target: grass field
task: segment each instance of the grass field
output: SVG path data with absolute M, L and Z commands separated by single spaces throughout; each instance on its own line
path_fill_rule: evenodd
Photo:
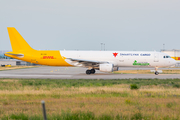
M 162 120 L 171 120 L 180 119 L 180 79 L 168 79 L 164 80 L 154 79 L 137 79 L 115 80 L 71 80 L 29 79 L 0 79 L 0 118 L 3 120 L 19 119 L 24 120 L 42 120 L 43 118 L 42 112 L 42 108 L 40 103 L 43 99 L 46 103 L 46 107 L 47 115 L 49 120 L 59 120 L 63 119 L 70 120 L 72 119 L 77 120 L 119 120 L 123 119 L 132 120 L 144 119 L 145 120 L 153 120 L 157 119 Z M 129 87 L 133 84 L 137 85 L 138 89 L 134 90 Z

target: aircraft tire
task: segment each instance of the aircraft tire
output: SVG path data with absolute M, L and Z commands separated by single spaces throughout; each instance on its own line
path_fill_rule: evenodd
M 157 71 L 156 70 L 155 75 L 158 75 L 160 73 Z
M 86 74 L 89 75 L 91 74 L 91 70 L 86 70 Z
M 96 72 L 95 69 L 92 69 L 90 70 L 92 75 L 93 74 Z

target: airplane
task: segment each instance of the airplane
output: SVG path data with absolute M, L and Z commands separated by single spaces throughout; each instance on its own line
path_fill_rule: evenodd
M 29 45 L 25 40 L 14 27 L 7 27 L 12 48 L 12 52 L 7 52 L 3 55 L 10 57 L 20 60 L 36 64 L 51 66 L 73 66 L 84 67 L 89 68 L 86 70 L 86 74 L 91 75 L 89 74 L 93 74 L 98 70 L 99 70 L 103 72 L 109 72 L 118 71 L 119 67 L 151 67 L 155 68 L 155 75 L 159 75 L 158 68 L 161 67 L 165 67 L 172 66 L 176 64 L 176 61 L 166 54 L 161 52 L 151 51 L 152 52 L 146 51 L 70 51 L 48 50 L 36 50 L 30 47 Z

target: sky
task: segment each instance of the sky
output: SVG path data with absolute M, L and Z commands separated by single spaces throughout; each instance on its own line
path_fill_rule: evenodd
M 97 50 L 101 50 L 101 43 L 105 43 L 105 50 L 134 51 L 159 51 L 164 48 L 167 49 L 180 49 L 180 0 L 0 0 L 0 50 L 11 50 L 11 46 L 7 30 L 7 27 L 15 27 L 32 48 L 39 50 Z

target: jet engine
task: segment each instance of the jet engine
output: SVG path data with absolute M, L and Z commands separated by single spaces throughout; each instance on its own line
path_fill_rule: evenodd
M 103 72 L 113 72 L 113 64 L 100 64 L 99 66 L 99 70 Z

